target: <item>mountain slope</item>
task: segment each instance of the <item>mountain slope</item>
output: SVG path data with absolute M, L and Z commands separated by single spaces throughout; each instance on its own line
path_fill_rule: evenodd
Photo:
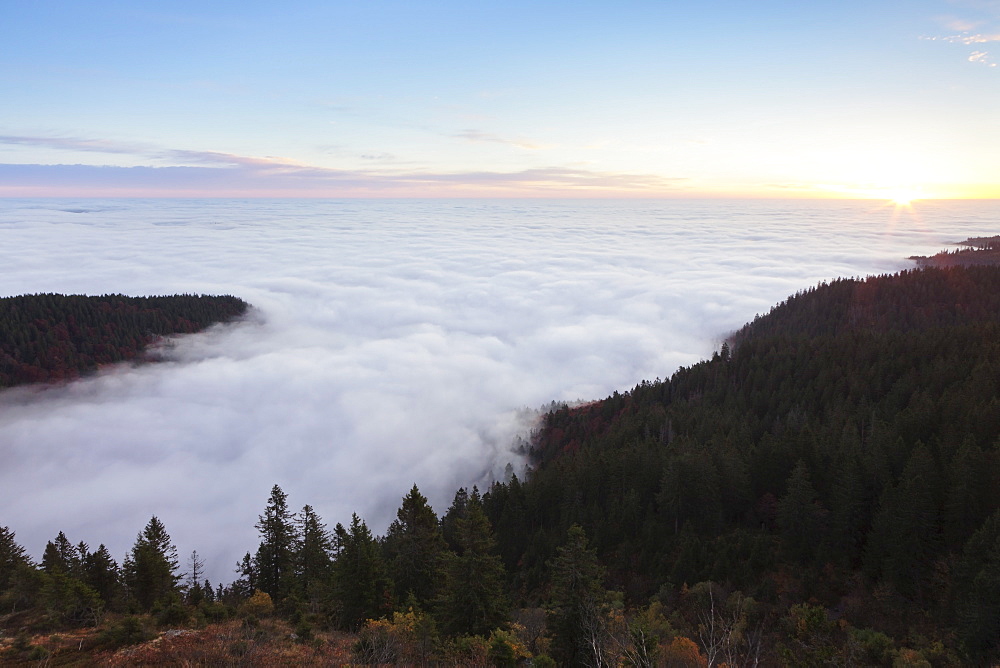
M 0 388 L 26 383 L 55 381 L 73 379 L 102 365 L 136 358 L 150 344 L 162 336 L 197 332 L 215 323 L 231 320 L 244 314 L 249 306 L 242 300 L 231 296 L 181 295 L 154 297 L 129 297 L 121 295 L 87 296 L 80 295 L 37 294 L 0 298 Z
M 581 523 L 610 572 L 610 582 L 636 604 L 708 579 L 741 590 L 780 609 L 805 600 L 819 601 L 857 627 L 875 627 L 899 636 L 915 630 L 936 635 L 954 623 L 967 643 L 989 623 L 967 611 L 978 582 L 1000 575 L 1000 567 L 972 545 L 990 541 L 1000 503 L 1000 268 L 980 266 L 916 270 L 889 276 L 840 280 L 797 294 L 738 331 L 711 360 L 678 370 L 669 380 L 641 384 L 629 392 L 576 408 L 564 407 L 547 415 L 534 443 L 534 470 L 527 480 L 494 485 L 484 499 L 507 563 L 523 591 L 535 591 L 545 582 L 545 564 L 568 525 Z

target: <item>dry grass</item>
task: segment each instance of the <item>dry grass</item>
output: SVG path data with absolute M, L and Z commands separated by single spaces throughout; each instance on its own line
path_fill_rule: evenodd
M 98 645 L 99 630 L 84 629 L 20 638 L 22 651 L 15 649 L 16 639 L 9 636 L 0 638 L 0 664 L 7 666 L 99 666 L 111 668 L 152 666 L 201 667 L 340 666 L 351 663 L 350 649 L 357 636 L 333 632 L 316 632 L 311 640 L 305 641 L 295 637 L 290 626 L 283 621 L 267 620 L 249 627 L 236 619 L 198 629 L 181 629 L 162 631 L 149 641 L 115 650 L 102 649 Z

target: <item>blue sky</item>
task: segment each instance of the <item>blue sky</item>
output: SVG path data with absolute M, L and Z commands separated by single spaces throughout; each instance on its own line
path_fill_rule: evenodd
M 37 2 L 0 4 L 0 195 L 317 196 L 531 196 L 1000 197 L 1000 0 L 927 0 L 850 2 L 286 2 Z

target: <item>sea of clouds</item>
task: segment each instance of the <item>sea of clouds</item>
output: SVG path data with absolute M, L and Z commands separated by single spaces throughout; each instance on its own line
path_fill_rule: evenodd
M 158 365 L 118 367 L 64 386 L 0 392 L 0 519 L 36 557 L 60 529 L 74 542 L 105 543 L 120 561 L 152 514 L 162 518 L 183 559 L 197 549 L 214 581 L 231 581 L 236 560 L 259 543 L 254 525 L 274 483 L 283 487 L 294 510 L 311 503 L 331 527 L 356 512 L 378 533 L 389 524 L 402 497 L 415 482 L 442 514 L 459 486 L 485 486 L 509 464 L 524 466 L 511 444 L 530 431 L 538 408 L 548 402 L 600 398 L 710 356 L 728 333 L 793 292 L 836 277 L 888 272 L 907 267 L 907 255 L 933 253 L 952 241 L 997 232 L 997 203 L 924 202 L 910 212 L 867 202 L 723 201 L 466 201 L 0 200 L 0 295 L 46 292 L 98 294 L 230 293 L 255 306 L 247 320 L 169 342 Z

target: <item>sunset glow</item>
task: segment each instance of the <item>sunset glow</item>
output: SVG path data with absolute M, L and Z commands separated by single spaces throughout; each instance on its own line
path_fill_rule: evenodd
M 906 207 L 910 206 L 913 201 L 919 199 L 918 195 L 912 192 L 903 191 L 892 194 L 891 201 L 895 206 Z
M 941 0 L 822 3 L 731 3 L 722 8 L 692 2 L 572 3 L 358 3 L 305 1 L 293 13 L 279 6 L 179 2 L 127 12 L 113 2 L 79 3 L 57 0 L 5 12 L 5 56 L 0 66 L 0 196 L 469 197 L 623 197 L 882 198 L 903 204 L 916 198 L 1000 198 L 999 68 L 993 67 L 993 35 L 1000 34 L 1000 12 L 995 3 L 957 3 Z

